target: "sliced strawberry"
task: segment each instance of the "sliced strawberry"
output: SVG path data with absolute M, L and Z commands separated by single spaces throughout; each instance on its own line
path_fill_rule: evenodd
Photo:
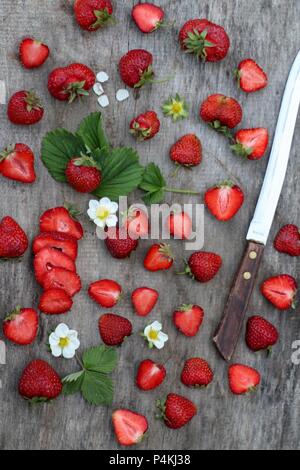
M 154 244 L 149 249 L 144 260 L 144 266 L 148 271 L 155 272 L 161 270 L 167 270 L 171 268 L 174 262 L 174 257 L 171 251 L 169 246 L 165 244 Z
M 186 336 L 191 337 L 195 336 L 198 332 L 203 321 L 204 317 L 204 313 L 203 309 L 199 306 L 195 305 L 182 305 L 178 310 L 173 313 L 173 321 L 176 327 Z
M 266 87 L 268 84 L 268 77 L 264 71 L 254 60 L 250 59 L 246 59 L 241 62 L 238 67 L 236 74 L 239 84 L 240 88 L 244 91 L 249 93 L 251 92 L 255 92 Z
M 297 284 L 296 280 L 292 276 L 283 274 L 285 275 L 282 275 L 271 277 L 264 282 L 261 286 L 261 291 L 265 298 L 270 302 L 277 308 L 281 310 L 286 310 L 291 308 L 295 308 L 296 304 Z
M 70 236 L 66 235 L 62 233 L 54 232 L 45 232 L 40 234 L 34 238 L 32 247 L 34 254 L 38 253 L 40 251 L 44 248 L 54 248 L 60 251 L 68 256 L 75 261 L 77 257 L 78 249 L 78 244 L 76 239 Z
M 185 212 L 181 212 L 179 213 L 172 213 L 167 219 L 166 226 L 169 231 L 171 236 L 172 236 L 176 239 L 183 239 L 187 240 L 191 237 L 192 229 L 192 221 L 189 215 Z
M 113 280 L 104 279 L 102 280 L 96 281 L 90 284 L 88 291 L 89 296 L 102 307 L 111 308 L 116 305 L 119 300 L 122 293 L 122 288 L 117 282 Z
M 3 332 L 6 338 L 15 343 L 19 345 L 28 345 L 32 343 L 36 338 L 38 330 L 38 325 L 39 321 L 37 312 L 31 308 L 22 308 L 18 306 L 3 320 Z
M 145 211 L 144 211 L 139 208 L 133 206 L 129 210 L 123 219 L 122 224 L 127 230 L 131 238 L 138 238 L 147 236 L 149 232 L 149 220 L 148 216 Z
M 81 239 L 83 236 L 83 229 L 80 223 L 75 220 L 71 215 L 69 211 L 64 207 L 56 207 L 48 210 L 41 216 L 40 221 L 40 232 L 57 232 L 65 234 L 71 236 L 77 240 Z
M 268 131 L 266 128 L 256 128 L 254 129 L 243 129 L 239 131 L 235 134 L 235 138 L 236 144 L 232 145 L 231 148 L 235 154 L 245 157 L 249 160 L 258 160 L 263 157 L 267 149 L 269 140 Z
M 63 289 L 57 288 L 52 288 L 43 292 L 40 299 L 39 306 L 39 310 L 46 314 L 62 314 L 68 312 L 72 308 L 73 302 L 71 298 Z
M 247 366 L 239 364 L 234 365 L 230 366 L 228 374 L 229 380 L 229 385 L 232 393 L 239 395 L 247 393 L 251 391 L 254 391 L 256 387 L 260 384 L 261 377 L 257 370 Z
M 38 283 L 43 284 L 43 280 L 45 275 L 54 268 L 57 267 L 64 268 L 70 271 L 76 272 L 76 268 L 75 264 L 73 260 L 63 253 L 53 248 L 44 248 L 36 254 L 34 260 L 34 267 L 36 279 Z
M 0 170 L 1 174 L 7 178 L 24 183 L 31 184 L 36 180 L 36 176 L 34 168 L 34 155 L 31 149 L 27 145 L 18 143 L 13 146 L 6 148 L 4 152 L 0 153 Z
M 145 360 L 140 363 L 138 369 L 136 379 L 136 384 L 141 390 L 146 391 L 152 390 L 156 388 L 161 385 L 164 380 L 166 376 L 166 371 L 163 365 L 157 364 L 151 360 Z
M 139 29 L 144 33 L 150 33 L 158 29 L 163 23 L 164 15 L 164 11 L 159 7 L 151 3 L 145 2 L 147 3 L 138 4 L 133 7 L 132 12 L 132 17 Z
M 114 430 L 118 443 L 125 446 L 129 446 L 137 444 L 143 439 L 144 435 L 148 429 L 148 423 L 146 417 L 126 409 L 120 409 L 113 412 L 112 419 Z
M 223 221 L 227 221 L 233 218 L 237 213 L 240 209 L 243 204 L 244 200 L 244 195 L 242 190 L 236 185 L 230 182 L 224 182 L 219 185 L 209 189 L 205 194 L 205 201 L 206 205 L 209 210 L 218 220 Z
M 156 304 L 159 296 L 158 292 L 156 290 L 146 287 L 142 287 L 135 290 L 132 294 L 131 298 L 133 306 L 134 306 L 135 312 L 138 316 L 146 316 L 152 311 Z
M 37 40 L 32 38 L 25 38 L 21 43 L 19 47 L 19 53 L 20 59 L 24 67 L 30 69 L 39 67 L 46 61 L 48 57 L 50 52 L 48 46 Z
M 72 297 L 81 290 L 81 280 L 78 274 L 72 271 L 68 270 L 64 268 L 55 267 L 45 274 L 43 278 L 42 287 L 46 290 L 54 288 L 58 288 L 62 289 L 71 297 Z

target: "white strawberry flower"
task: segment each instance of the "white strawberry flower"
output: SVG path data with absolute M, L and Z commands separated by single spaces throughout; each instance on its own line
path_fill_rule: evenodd
M 146 327 L 143 334 L 144 338 L 148 341 L 149 347 L 149 348 L 153 348 L 154 345 L 157 349 L 162 349 L 167 341 L 169 340 L 168 335 L 162 332 L 162 324 L 157 321 L 154 321 L 154 322 Z
M 78 337 L 78 332 L 74 330 L 70 330 L 68 326 L 62 323 L 57 326 L 54 332 L 50 334 L 49 339 L 49 343 L 52 355 L 57 358 L 62 356 L 66 359 L 70 359 L 74 357 L 77 349 L 79 348 L 80 344 Z
M 118 220 L 116 214 L 118 210 L 118 203 L 111 201 L 109 198 L 105 197 L 99 200 L 101 201 L 94 200 L 90 200 L 89 204 L 89 208 L 87 213 L 91 220 L 99 227 L 103 229 L 107 226 L 108 227 L 116 227 Z

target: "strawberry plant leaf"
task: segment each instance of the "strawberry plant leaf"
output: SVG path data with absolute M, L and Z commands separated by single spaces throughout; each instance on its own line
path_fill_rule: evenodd
M 82 139 L 86 145 L 92 152 L 100 148 L 103 153 L 108 154 L 110 150 L 110 146 L 103 128 L 102 117 L 101 112 L 95 112 L 86 117 L 81 123 L 78 128 L 77 133 Z
M 161 202 L 164 198 L 164 189 L 166 186 L 166 182 L 161 172 L 159 167 L 153 163 L 150 163 L 146 168 L 143 175 L 143 178 L 139 186 L 143 190 L 147 193 L 143 198 L 144 202 L 147 204 L 152 204 Z
M 68 376 L 63 379 L 63 394 L 66 395 L 70 395 L 78 393 L 81 389 L 84 378 L 85 371 L 81 371 L 75 373 Z
M 84 352 L 83 357 L 83 361 L 84 367 L 90 371 L 98 372 L 103 373 L 108 373 L 112 372 L 115 368 L 117 364 L 118 359 L 116 349 L 108 347 L 101 345 L 97 347 L 91 348 Z
M 114 391 L 112 379 L 107 375 L 96 372 L 90 371 L 85 371 L 83 382 L 81 387 L 81 391 L 84 398 L 89 404 L 97 406 L 104 405 L 108 406 L 112 404 Z

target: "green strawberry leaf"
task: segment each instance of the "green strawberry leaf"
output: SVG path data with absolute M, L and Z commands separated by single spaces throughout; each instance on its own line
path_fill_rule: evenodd
M 143 175 L 143 178 L 139 186 L 143 190 L 147 193 L 143 198 L 144 202 L 147 204 L 153 204 L 161 202 L 164 198 L 165 191 L 164 190 L 166 186 L 166 182 L 158 166 L 151 162 L 146 168 Z
M 102 121 L 102 116 L 100 112 L 95 112 L 86 117 L 81 123 L 77 131 L 77 135 L 79 135 L 91 152 L 101 148 L 102 153 L 109 154 L 110 146 L 103 128 Z
M 81 389 L 84 378 L 85 371 L 84 373 L 83 369 L 82 371 L 77 372 L 68 376 L 63 379 L 63 394 L 66 395 L 71 395 L 79 392 Z
M 97 347 L 91 348 L 84 352 L 83 357 L 83 362 L 84 366 L 87 370 L 97 372 L 104 373 L 108 373 L 112 372 L 115 368 L 117 364 L 118 359 L 116 349 L 108 347 L 101 345 Z
M 112 379 L 106 375 L 96 372 L 90 371 L 86 371 L 84 375 L 84 379 L 81 387 L 81 391 L 84 398 L 89 404 L 97 406 L 104 405 L 108 406 L 112 404 L 113 398 L 114 389 Z

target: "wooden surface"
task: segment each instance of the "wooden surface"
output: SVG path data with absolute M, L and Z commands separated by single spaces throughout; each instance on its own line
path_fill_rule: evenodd
M 20 89 L 36 88 L 45 105 L 45 117 L 42 123 L 30 128 L 16 127 L 6 121 L 6 106 L 0 106 L 1 147 L 13 142 L 28 143 L 35 151 L 38 182 L 30 188 L 1 178 L 1 216 L 10 214 L 22 225 L 32 239 L 37 232 L 39 215 L 47 208 L 62 204 L 64 200 L 77 203 L 84 212 L 90 197 L 77 194 L 67 186 L 55 183 L 39 160 L 42 135 L 60 125 L 73 130 L 87 113 L 99 109 L 94 95 L 70 106 L 52 99 L 47 92 L 47 76 L 52 68 L 75 61 L 84 62 L 96 71 L 105 70 L 112 76 L 106 87 L 112 105 L 103 112 L 107 132 L 114 146 L 126 144 L 137 147 L 143 163 L 154 161 L 159 163 L 167 176 L 173 169 L 168 157 L 169 146 L 185 132 L 196 132 L 203 142 L 204 154 L 203 164 L 193 172 L 182 172 L 179 185 L 196 187 L 202 194 L 208 186 L 230 178 L 245 189 L 246 202 L 238 216 L 224 225 L 205 214 L 205 249 L 215 251 L 223 256 L 224 266 L 217 278 L 203 286 L 170 272 L 156 275 L 144 272 L 141 261 L 150 242 L 142 242 L 137 253 L 124 262 L 111 259 L 94 234 L 94 228 L 85 217 L 81 218 L 87 234 L 81 244 L 77 266 L 84 288 L 75 300 L 72 312 L 63 317 L 42 317 L 38 340 L 33 346 L 23 348 L 7 345 L 7 366 L 0 366 L 2 389 L 0 393 L 0 449 L 117 449 L 110 423 L 111 409 L 89 407 L 78 395 L 57 400 L 54 405 L 30 408 L 17 394 L 17 383 L 23 368 L 32 358 L 40 357 L 49 360 L 63 376 L 77 368 L 74 361 L 56 360 L 50 356 L 45 345 L 49 331 L 62 320 L 79 331 L 83 348 L 98 344 L 97 321 L 101 312 L 85 293 L 88 283 L 102 277 L 117 278 L 127 293 L 115 311 L 133 320 L 136 333 L 145 326 L 145 320 L 134 318 L 130 304 L 130 291 L 143 284 L 160 289 L 159 305 L 149 318 L 161 320 L 171 340 L 162 352 L 149 352 L 138 333 L 119 350 L 119 366 L 115 375 L 116 387 L 114 407 L 129 407 L 149 417 L 151 431 L 139 449 L 299 449 L 300 367 L 291 363 L 292 342 L 300 338 L 300 311 L 279 313 L 260 296 L 258 285 L 269 275 L 285 272 L 299 277 L 299 262 L 273 250 L 271 241 L 283 223 L 299 223 L 299 173 L 300 121 L 298 121 L 285 185 L 248 313 L 264 315 L 279 327 L 282 339 L 269 360 L 262 354 L 252 354 L 241 339 L 234 359 L 258 368 L 262 374 L 262 384 L 257 393 L 244 397 L 234 397 L 228 392 L 227 367 L 214 348 L 211 338 L 220 319 L 233 277 L 244 248 L 244 237 L 257 200 L 268 158 L 259 162 L 245 163 L 232 155 L 221 136 L 217 136 L 198 120 L 198 104 L 211 93 L 220 92 L 234 96 L 241 101 L 244 111 L 243 127 L 268 126 L 272 137 L 288 72 L 300 45 L 300 0 L 259 0 L 161 1 L 170 20 L 177 19 L 175 30 L 163 29 L 151 35 L 142 35 L 129 18 L 133 0 L 114 1 L 118 26 L 93 34 L 84 33 L 75 24 L 69 2 L 61 0 L 2 0 L 0 6 L 1 30 L 0 80 L 5 80 L 9 95 Z M 223 63 L 202 65 L 180 51 L 177 41 L 178 28 L 191 17 L 206 17 L 224 26 L 232 39 L 230 54 Z M 144 47 L 154 54 L 154 66 L 160 78 L 174 73 L 175 78 L 167 84 L 143 89 L 139 99 L 117 104 L 114 99 L 115 91 L 122 85 L 117 72 L 118 59 L 131 48 Z M 160 113 L 160 106 L 170 92 L 183 94 L 191 104 L 190 119 L 176 124 L 162 117 L 162 131 L 153 141 L 136 145 L 128 132 L 129 119 L 150 107 Z M 7 263 L 0 266 L 1 318 L 16 305 L 37 306 L 40 290 L 33 276 L 31 253 L 29 249 L 22 264 Z M 173 432 L 154 419 L 154 401 L 172 390 L 194 400 L 199 408 L 199 415 L 184 429 Z M 254 57 L 268 72 L 271 84 L 264 91 L 248 96 L 238 91 L 232 77 L 232 71 L 242 58 Z M 187 390 L 180 382 L 180 372 L 185 359 L 197 355 L 209 360 L 215 371 L 215 382 L 206 390 Z M 203 328 L 197 337 L 189 340 L 175 331 L 171 319 L 172 309 L 183 303 L 199 303 L 205 310 L 206 316 Z M 23 71 L 16 57 L 17 44 L 24 35 L 32 35 L 45 41 L 51 47 L 51 58 L 40 70 Z M 134 386 L 134 375 L 139 359 L 148 357 L 166 363 L 168 378 L 160 389 L 146 394 L 139 392 Z M 180 266 L 183 253 L 181 242 L 171 242 Z M 176 196 L 174 202 L 196 201 L 192 198 Z

